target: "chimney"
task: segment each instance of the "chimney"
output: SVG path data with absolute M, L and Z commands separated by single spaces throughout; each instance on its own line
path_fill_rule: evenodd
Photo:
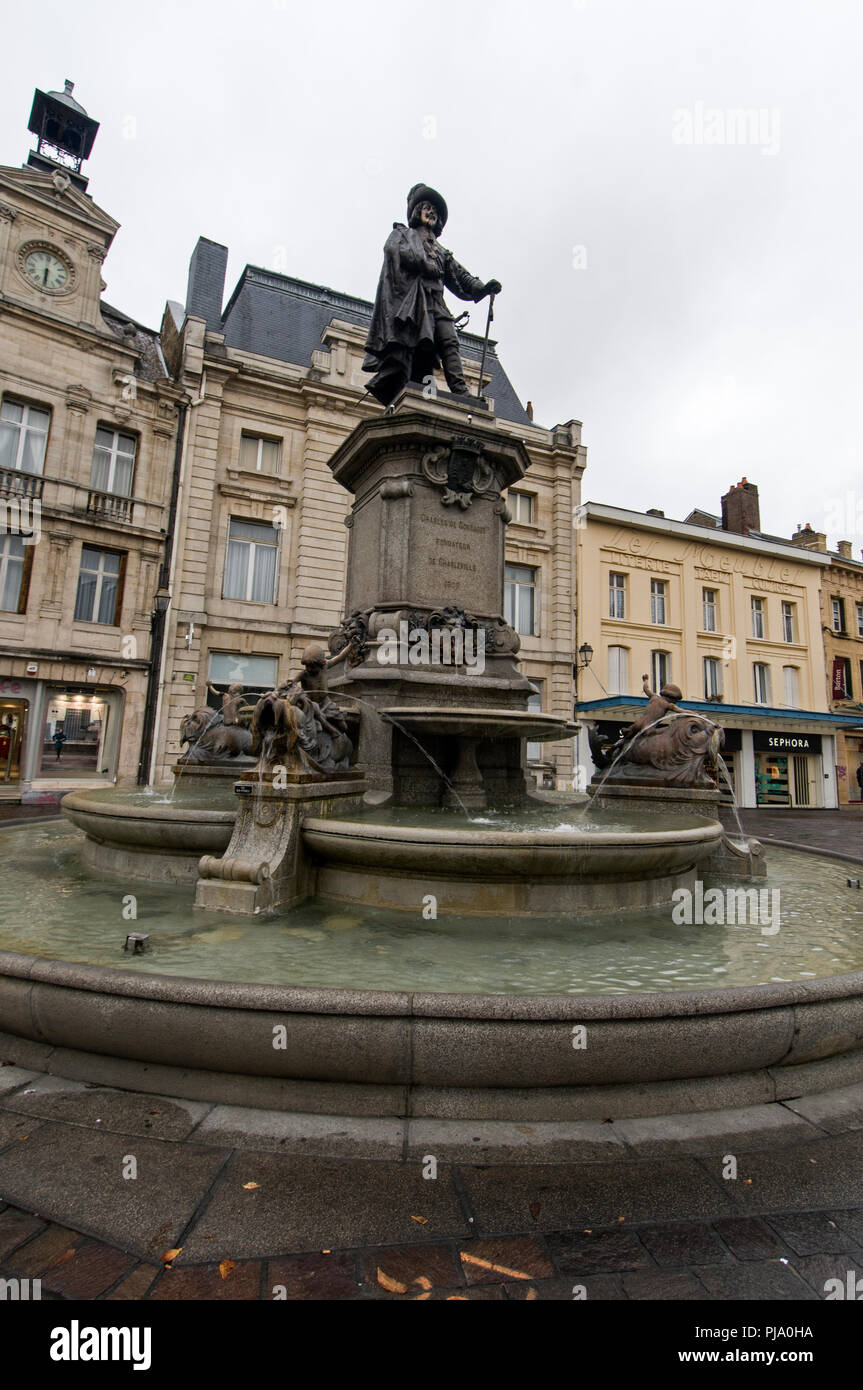
M 208 330 L 215 332 L 221 332 L 221 315 L 228 255 L 227 247 L 200 236 L 190 261 L 185 313 L 205 319 Z
M 845 540 L 837 542 L 837 549 L 839 554 L 844 558 L 849 560 L 853 560 L 852 547 L 852 542 Z
M 656 508 L 647 509 L 646 515 L 655 517 L 664 518 L 665 514 L 663 510 Z
M 728 493 L 721 499 L 722 529 L 727 531 L 746 536 L 751 532 L 760 530 L 760 512 L 757 486 L 748 482 L 745 476 L 739 483 L 730 487 Z
M 806 549 L 827 552 L 826 534 L 814 531 L 808 521 L 805 526 L 799 528 L 791 537 L 791 542 Z
M 526 413 L 532 423 L 534 419 L 534 409 L 532 401 L 528 401 L 526 405 Z

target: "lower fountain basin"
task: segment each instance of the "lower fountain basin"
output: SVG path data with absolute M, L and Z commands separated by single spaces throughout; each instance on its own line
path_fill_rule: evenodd
M 438 909 L 470 915 L 577 915 L 583 912 L 649 907 L 669 900 L 676 887 L 691 886 L 696 866 L 717 850 L 723 839 L 722 827 L 714 820 L 695 818 L 684 827 L 660 830 L 603 830 L 596 825 L 512 830 L 482 829 L 472 820 L 456 828 L 439 828 L 431 824 L 375 823 L 367 816 L 304 820 L 303 843 L 318 865 L 317 894 L 321 898 L 399 909 L 414 907 L 428 894 L 434 895 Z
M 0 885 L 0 1058 L 84 1081 L 211 1101 L 337 1115 L 550 1121 L 680 1113 L 762 1104 L 863 1081 L 863 938 L 859 892 L 847 884 L 848 863 L 776 850 L 767 890 L 782 894 L 781 931 L 755 924 L 674 926 L 671 910 L 599 916 L 593 923 L 454 919 L 424 920 L 421 900 L 397 915 L 363 907 L 350 914 L 315 903 L 265 920 L 243 921 L 191 910 L 188 887 L 156 882 L 137 891 L 138 928 L 151 936 L 151 954 L 124 955 L 127 925 L 118 912 L 127 879 L 81 865 L 82 834 L 59 822 L 44 826 L 10 825 L 0 830 L 7 867 Z M 285 1047 L 274 1046 L 275 1029 L 284 1029 Z

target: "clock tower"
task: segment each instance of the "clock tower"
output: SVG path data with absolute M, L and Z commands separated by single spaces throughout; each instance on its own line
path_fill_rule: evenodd
M 90 155 L 99 125 L 73 97 L 73 82 L 66 80 L 63 91 L 35 92 L 28 128 L 37 138 L 37 146 L 21 169 L 0 168 L 0 301 L 86 328 L 105 330 L 100 316 L 101 266 L 119 225 L 93 202 L 80 167 Z

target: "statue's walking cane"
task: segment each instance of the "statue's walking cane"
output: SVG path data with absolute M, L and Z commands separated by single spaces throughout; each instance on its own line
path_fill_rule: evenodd
M 479 384 L 479 391 L 478 393 L 480 400 L 483 396 L 483 379 L 487 353 L 489 339 L 490 325 L 494 318 L 493 309 L 495 297 L 495 293 L 491 293 L 489 300 L 489 308 L 481 361 Z

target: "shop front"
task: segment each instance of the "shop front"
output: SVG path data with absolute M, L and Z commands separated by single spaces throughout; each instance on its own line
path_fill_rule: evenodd
M 821 735 L 813 733 L 786 733 L 775 731 L 755 730 L 753 734 L 753 747 L 755 762 L 756 806 L 812 807 L 823 804 L 820 798 L 823 755 Z
M 95 691 L 48 687 L 46 694 L 37 778 L 110 778 L 112 769 L 109 753 L 112 714 L 107 697 Z
M 84 781 L 111 782 L 116 781 L 126 692 L 123 687 L 22 678 L 0 672 L 0 799 L 41 799 L 39 794 Z

